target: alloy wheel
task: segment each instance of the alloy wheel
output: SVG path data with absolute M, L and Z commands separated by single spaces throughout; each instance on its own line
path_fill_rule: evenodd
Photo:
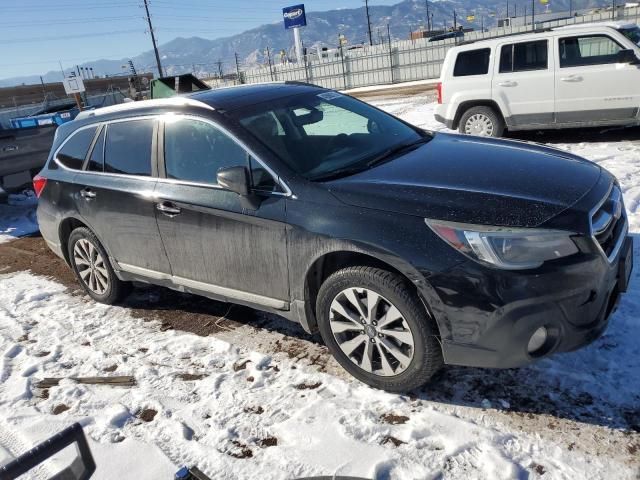
M 494 125 L 492 120 L 486 115 L 479 113 L 475 113 L 468 118 L 465 124 L 464 129 L 465 133 L 470 135 L 481 136 L 492 136 L 494 129 Z
M 86 239 L 82 238 L 76 242 L 73 252 L 75 264 L 79 275 L 84 284 L 93 292 L 99 295 L 104 294 L 109 287 L 109 275 L 105 265 L 103 257 L 93 243 Z
M 364 288 L 347 288 L 336 295 L 331 304 L 329 327 L 340 349 L 353 363 L 368 373 L 383 376 L 393 376 L 402 373 L 410 364 L 415 352 L 413 332 L 400 312 L 389 300 L 372 290 Z

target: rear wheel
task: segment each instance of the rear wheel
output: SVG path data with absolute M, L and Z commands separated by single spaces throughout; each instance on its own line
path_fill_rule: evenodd
M 488 137 L 500 137 L 503 135 L 505 126 L 501 116 L 494 111 L 491 107 L 481 106 L 473 107 L 464 112 L 460 120 L 459 127 L 459 132 L 464 134 Z
M 374 267 L 351 267 L 336 272 L 326 279 L 319 291 L 316 309 L 320 331 L 325 343 L 341 366 L 358 379 L 373 387 L 396 392 L 411 391 L 424 385 L 443 364 L 441 348 L 437 339 L 437 329 L 432 318 L 428 315 L 417 296 L 403 278 L 396 274 Z
M 115 274 L 104 249 L 92 231 L 85 227 L 79 227 L 72 231 L 68 241 L 68 253 L 70 262 L 76 276 L 85 291 L 94 299 L 102 303 L 112 304 L 116 303 L 129 293 L 131 287 L 131 283 L 121 281 Z

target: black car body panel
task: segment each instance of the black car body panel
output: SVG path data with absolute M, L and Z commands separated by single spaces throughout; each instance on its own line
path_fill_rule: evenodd
M 446 363 L 496 367 L 518 366 L 535 360 L 526 350 L 527 340 L 538 325 L 548 325 L 556 339 L 543 354 L 574 349 L 595 339 L 603 330 L 622 286 L 620 267 L 629 245 L 624 208 L 615 233 L 616 248 L 611 255 L 605 254 L 592 235 L 591 216 L 616 184 L 614 177 L 598 166 L 571 154 L 541 146 L 498 140 L 479 139 L 439 133 L 423 145 L 362 172 L 329 181 L 312 182 L 296 172 L 240 123 L 238 113 L 290 96 L 330 92 L 321 88 L 297 84 L 271 84 L 206 91 L 185 99 L 146 102 L 87 115 L 60 127 L 47 165 L 42 173 L 48 180 L 39 202 L 38 217 L 43 236 L 58 255 L 66 256 L 65 236 L 74 225 L 87 225 L 101 240 L 120 279 L 145 281 L 276 312 L 303 325 L 308 332 L 316 330 L 316 293 L 326 273 L 348 265 L 374 265 L 400 273 L 412 284 L 425 306 L 425 313 L 437 321 Z M 189 116 L 216 124 L 271 170 L 280 191 L 253 194 L 255 207 L 237 194 L 218 187 L 166 178 L 161 116 L 165 114 Z M 455 250 L 426 225 L 425 218 L 504 227 L 555 229 L 573 234 L 579 253 L 548 262 L 535 269 L 509 271 L 482 264 Z M 154 134 L 152 175 L 145 178 L 66 169 L 52 157 L 69 135 L 84 126 L 146 116 L 160 119 L 159 133 Z M 88 200 L 81 194 L 88 189 L 97 194 Z
M 431 142 L 391 162 L 327 185 L 330 191 L 346 203 L 365 207 L 374 204 L 379 208 L 398 213 L 452 221 L 503 226 L 536 227 L 575 203 L 594 186 L 600 176 L 601 168 L 590 162 L 554 149 L 513 142 L 497 140 L 481 141 L 474 137 L 438 133 Z M 571 183 L 565 180 L 571 176 Z

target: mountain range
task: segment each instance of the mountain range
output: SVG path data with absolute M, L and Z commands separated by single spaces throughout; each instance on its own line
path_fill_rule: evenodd
M 207 39 L 198 37 L 176 38 L 158 47 L 165 73 L 169 75 L 195 71 L 197 75 L 202 77 L 218 73 L 221 68 L 224 73 L 235 72 L 236 53 L 242 69 L 267 63 L 267 46 L 273 60 L 282 49 L 289 50 L 293 42 L 292 32 L 284 29 L 282 22 L 259 26 L 229 37 Z M 349 45 L 367 43 L 368 37 L 365 8 L 339 9 L 322 12 L 307 12 L 307 26 L 302 29 L 301 34 L 304 45 L 308 47 L 323 46 L 336 48 L 341 34 L 345 36 Z M 457 13 L 457 24 L 479 29 L 482 16 L 485 28 L 494 25 L 499 17 L 505 17 L 507 5 L 507 0 L 429 0 L 429 8 L 435 28 L 453 25 L 453 11 Z M 426 25 L 426 0 L 404 0 L 397 4 L 389 6 L 369 6 L 373 43 L 387 40 L 387 24 L 393 40 L 409 38 L 410 31 Z M 129 58 L 117 60 L 97 60 L 84 63 L 80 67 L 92 67 L 95 74 L 100 76 L 122 74 L 122 65 L 126 64 Z M 139 71 L 151 71 L 158 74 L 153 50 L 149 50 L 130 58 Z M 26 76 L 0 79 L 0 86 L 40 83 L 39 75 Z M 527 0 L 512 0 L 508 3 L 510 14 L 522 15 L 526 6 L 530 13 L 531 2 Z M 61 72 L 57 70 L 42 74 L 45 83 L 61 81 Z M 553 0 L 553 10 L 558 11 L 568 10 L 568 0 Z M 582 0 L 579 8 L 589 8 L 597 6 L 599 0 Z M 467 22 L 466 17 L 473 12 L 476 17 L 473 23 Z M 538 4 L 535 11 L 543 12 L 544 6 Z

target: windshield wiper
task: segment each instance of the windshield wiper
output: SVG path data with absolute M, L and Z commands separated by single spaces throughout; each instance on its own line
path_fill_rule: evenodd
M 431 137 L 422 137 L 417 140 L 407 143 L 400 144 L 385 150 L 363 163 L 359 161 L 356 165 L 352 165 L 326 173 L 326 174 L 316 177 L 310 179 L 314 181 L 324 181 L 339 178 L 364 171 L 391 159 L 399 154 L 415 149 L 431 140 Z
M 394 146 L 386 150 L 372 158 L 364 165 L 367 169 L 389 160 L 398 155 L 416 149 L 421 145 L 427 143 L 431 140 L 431 137 L 422 137 L 415 141 Z

